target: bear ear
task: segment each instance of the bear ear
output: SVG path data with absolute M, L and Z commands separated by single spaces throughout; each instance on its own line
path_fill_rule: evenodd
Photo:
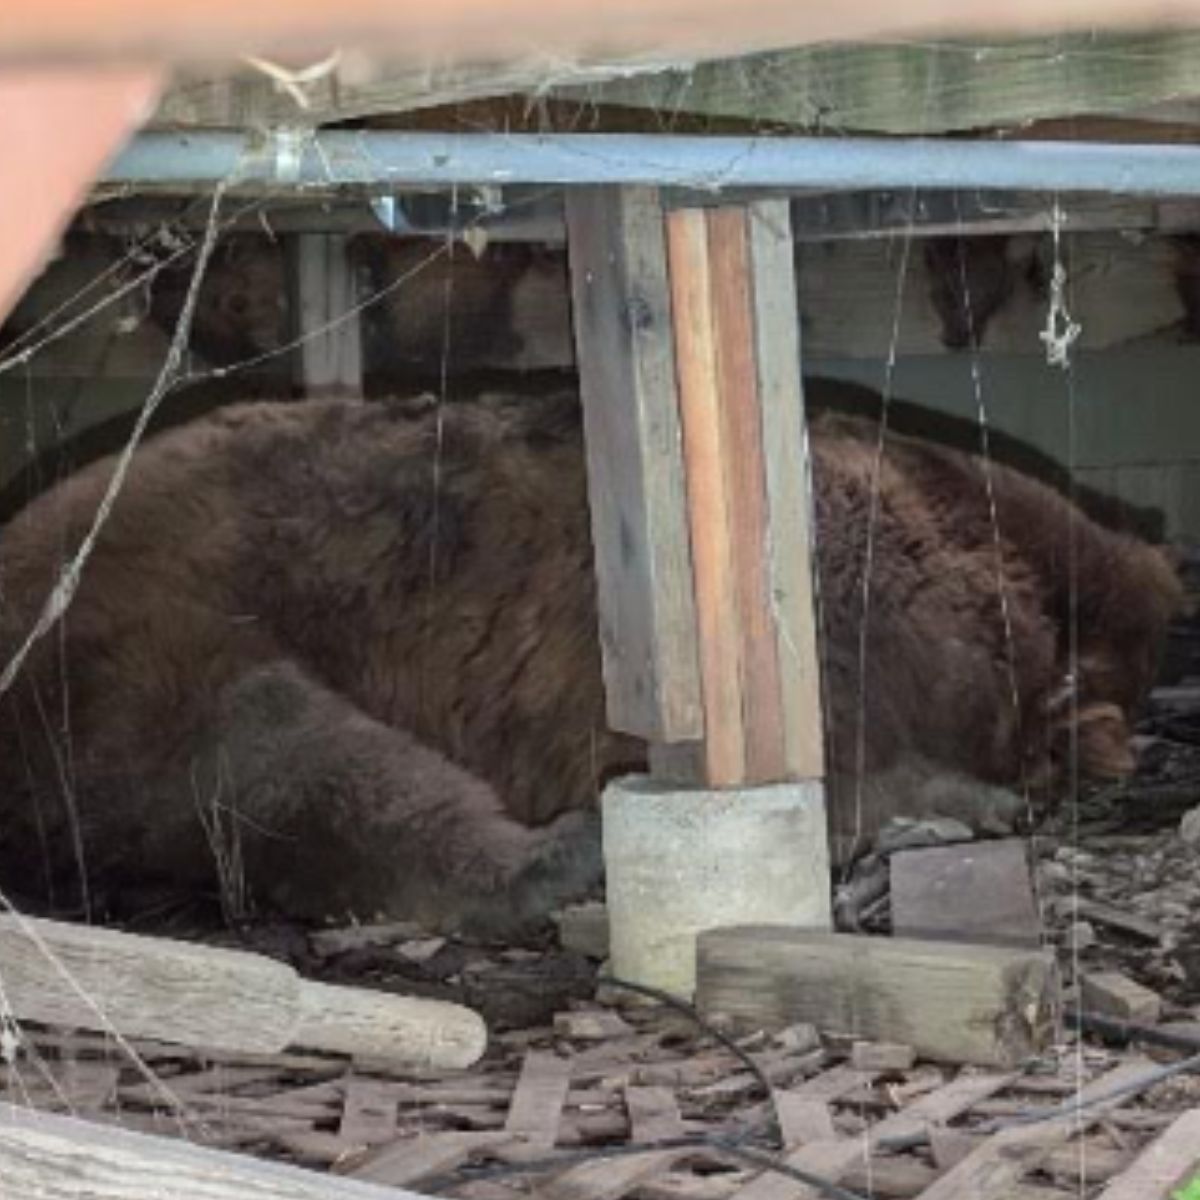
M 1136 760 L 1131 743 L 1131 731 L 1122 710 L 1117 705 L 1106 703 L 1093 703 L 1083 707 L 1075 718 L 1080 771 L 1087 776 L 1103 779 L 1120 779 L 1132 774 L 1136 767 Z

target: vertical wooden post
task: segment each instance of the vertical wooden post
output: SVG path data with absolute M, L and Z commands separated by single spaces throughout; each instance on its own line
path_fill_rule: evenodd
M 662 212 L 655 189 L 597 188 L 568 192 L 567 209 L 574 320 L 584 413 L 594 550 L 599 589 L 599 618 L 609 722 L 615 729 L 662 744 L 698 740 L 703 734 L 685 485 Z
M 823 760 L 809 531 L 808 477 L 794 274 L 789 221 L 785 202 L 763 202 L 751 205 L 672 211 L 666 217 L 684 435 L 706 725 L 705 780 L 720 787 L 823 776 Z
M 816 646 L 809 561 L 807 465 L 790 226 L 785 202 L 665 211 L 655 191 L 605 189 L 568 197 L 567 214 L 608 702 L 613 724 L 650 741 L 651 778 L 614 780 L 603 795 L 604 850 L 613 968 L 621 976 L 688 997 L 695 988 L 696 934 L 722 924 L 763 924 L 826 928 L 831 924 Z
M 608 188 L 568 196 L 567 212 L 610 718 L 617 727 L 650 740 L 654 766 L 678 778 L 684 772 L 680 743 L 700 741 L 697 783 L 719 788 L 823 777 L 823 748 L 813 599 L 807 450 L 799 351 L 799 326 L 788 209 L 784 201 L 664 211 L 655 191 Z
M 348 239 L 341 234 L 303 233 L 295 236 L 293 251 L 293 310 L 296 335 L 303 338 L 298 348 L 297 366 L 298 380 L 306 397 L 361 396 L 363 367 L 360 320 L 356 308 L 360 300 L 356 273 L 348 251 Z

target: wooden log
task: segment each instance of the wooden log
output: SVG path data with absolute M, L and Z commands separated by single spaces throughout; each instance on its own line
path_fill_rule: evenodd
M 704 931 L 697 941 L 697 1000 L 702 1011 L 727 1015 L 743 1025 L 774 1029 L 808 1020 L 825 1031 L 908 1044 L 921 1056 L 940 1061 L 1009 1066 L 1045 1049 L 1056 1032 L 1059 1009 L 1059 979 L 1052 954 L 995 947 L 853 936 L 766 926 L 748 926 Z
M 78 1119 L 36 1112 L 0 1103 L 0 1190 L 6 1200 L 145 1200 L 164 1196 L 176 1200 L 333 1200 L 416 1200 L 411 1192 L 335 1178 L 292 1167 L 226 1153 L 179 1140 L 156 1137 L 108 1126 L 100 1127 Z
M 698 740 L 704 732 L 683 463 L 662 214 L 655 189 L 571 189 L 566 201 L 573 308 L 584 418 L 603 663 L 609 722 L 614 728 L 656 742 Z
M 255 954 L 10 915 L 0 917 L 0 954 L 5 1002 L 19 1019 L 171 1042 L 219 1052 L 279 1053 L 290 1045 L 385 1060 L 398 1064 L 455 1068 L 470 1066 L 486 1049 L 487 1031 L 480 1016 L 458 1005 L 317 983 L 301 979 L 290 967 Z

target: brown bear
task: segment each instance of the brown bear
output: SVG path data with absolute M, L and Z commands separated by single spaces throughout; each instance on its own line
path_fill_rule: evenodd
M 78 888 L 164 881 L 184 889 L 218 889 L 236 907 L 253 898 L 297 916 L 404 915 L 436 927 L 512 933 L 597 884 L 601 871 L 594 802 L 606 777 L 643 766 L 646 747 L 605 727 L 579 409 L 575 394 L 415 410 L 411 405 L 324 402 L 238 405 L 152 439 L 139 453 L 63 618 L 37 645 L 0 704 L 0 887 L 29 900 L 75 901 Z M 881 457 L 877 425 L 829 415 L 811 425 L 832 825 L 843 847 L 893 813 L 938 806 L 946 778 L 1016 789 L 1053 786 L 1071 752 L 1085 772 L 1110 775 L 1128 770 L 1129 715 L 1149 684 L 1178 586 L 1158 551 L 1095 525 L 1048 487 L 962 453 L 889 436 Z M 101 460 L 38 499 L 0 533 L 0 670 L 12 659 L 91 522 L 115 464 Z

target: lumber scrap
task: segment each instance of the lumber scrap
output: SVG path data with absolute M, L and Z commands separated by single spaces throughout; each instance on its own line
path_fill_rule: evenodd
M 907 1136 L 924 1131 L 927 1127 L 944 1123 L 972 1108 L 979 1101 L 1010 1083 L 1011 1076 L 1002 1073 L 961 1077 L 922 1097 L 902 1111 L 880 1122 L 863 1138 L 842 1138 L 812 1142 L 786 1156 L 784 1160 L 788 1166 L 834 1182 L 867 1163 L 874 1145 L 884 1139 Z M 732 1200 L 816 1200 L 817 1193 L 808 1185 L 776 1173 L 764 1172 L 735 1192 Z
M 1132 1022 L 1155 1025 L 1162 1015 L 1163 1001 L 1158 994 L 1118 971 L 1086 972 L 1080 976 L 1080 1003 L 1085 1012 Z
M 697 945 L 697 1000 L 702 1013 L 718 1013 L 755 1028 L 776 1029 L 800 1021 L 812 1022 L 824 1031 L 910 1045 L 920 1055 L 934 1060 L 1004 1067 L 1017 1063 L 1047 1047 L 1057 1028 L 1059 1008 L 1059 978 L 1052 954 L 1001 947 L 853 936 L 772 926 L 742 926 L 701 932 Z
M 1084 1131 L 1102 1117 L 1106 1111 L 1123 1102 L 1124 1095 L 1104 1103 L 1101 1098 L 1146 1075 L 1153 1067 L 1146 1059 L 1135 1059 L 1109 1071 L 1080 1090 L 1077 1104 L 1070 1105 L 1061 1115 L 1033 1124 L 1017 1125 L 996 1134 L 969 1154 L 921 1195 L 920 1200 L 1008 1200 L 1025 1175 L 1036 1169 L 1052 1152 L 1075 1135 Z
M 530 1146 L 546 1150 L 553 1146 L 557 1138 L 559 1121 L 567 1097 L 572 1071 L 572 1061 L 547 1052 L 532 1051 L 525 1057 L 509 1109 L 505 1129 L 512 1137 L 524 1139 Z
M 1113 1179 L 1101 1194 L 1100 1200 L 1155 1200 L 1169 1193 L 1170 1189 L 1190 1183 L 1192 1178 L 1200 1175 L 1200 1109 L 1194 1109 L 1183 1114 L 1165 1131 L 1124 1171 Z
M 411 1065 L 452 1068 L 470 1066 L 486 1049 L 487 1031 L 479 1015 L 458 1005 L 304 981 L 290 966 L 250 953 L 11 915 L 0 917 L 0 980 L 10 1012 L 20 1019 L 132 1037 L 146 1037 L 200 1049 L 274 1054 L 293 1046 Z
M 235 1155 L 174 1139 L 161 1138 L 108 1126 L 97 1126 L 75 1118 L 36 1112 L 0 1103 L 0 1179 L 5 1200 L 145 1200 L 149 1197 L 169 1197 L 173 1200 L 329 1200 L 407 1200 L 413 1193 L 320 1175 L 297 1168 Z

